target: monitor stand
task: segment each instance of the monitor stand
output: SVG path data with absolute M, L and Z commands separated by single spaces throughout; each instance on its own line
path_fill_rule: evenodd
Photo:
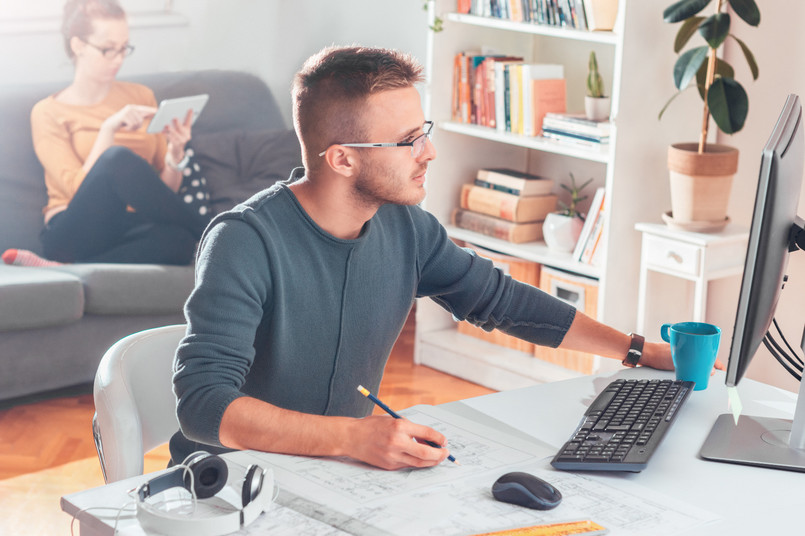
M 765 467 L 770 468 L 805 472 L 805 381 L 801 381 L 793 420 L 741 415 L 736 426 L 732 414 L 722 414 L 718 418 L 700 451 L 701 457 L 708 460 Z

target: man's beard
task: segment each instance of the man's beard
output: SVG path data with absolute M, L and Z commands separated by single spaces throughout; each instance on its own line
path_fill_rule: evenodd
M 359 202 L 379 207 L 384 204 L 415 205 L 421 202 L 424 198 L 424 190 L 414 188 L 413 177 L 424 174 L 428 165 L 423 165 L 409 176 L 405 177 L 391 169 L 370 161 L 367 166 L 366 162 L 355 181 L 353 190 Z

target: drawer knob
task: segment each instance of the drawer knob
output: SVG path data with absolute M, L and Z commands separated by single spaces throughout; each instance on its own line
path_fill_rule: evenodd
M 667 257 L 675 261 L 676 262 L 681 264 L 683 262 L 683 258 L 679 254 L 672 251 L 668 251 Z

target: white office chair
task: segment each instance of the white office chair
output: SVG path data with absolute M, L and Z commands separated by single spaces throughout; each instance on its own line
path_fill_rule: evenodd
M 93 435 L 104 479 L 108 483 L 143 474 L 144 453 L 166 442 L 180 428 L 176 415 L 176 400 L 172 388 L 172 368 L 175 351 L 186 330 L 186 325 L 172 325 L 145 330 L 128 336 L 115 343 L 104 355 L 99 365 L 94 382 L 94 399 L 96 411 L 93 421 Z

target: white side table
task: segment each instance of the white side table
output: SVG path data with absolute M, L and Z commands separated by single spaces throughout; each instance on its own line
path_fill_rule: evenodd
M 635 228 L 642 233 L 641 270 L 640 268 L 637 328 L 639 333 L 644 333 L 646 314 L 648 272 L 653 271 L 688 280 L 694 283 L 693 321 L 705 321 L 705 313 L 708 283 L 712 280 L 742 274 L 748 240 L 748 230 L 732 224 L 727 225 L 722 231 L 715 233 L 703 233 L 675 230 L 663 224 L 647 223 L 636 223 Z

